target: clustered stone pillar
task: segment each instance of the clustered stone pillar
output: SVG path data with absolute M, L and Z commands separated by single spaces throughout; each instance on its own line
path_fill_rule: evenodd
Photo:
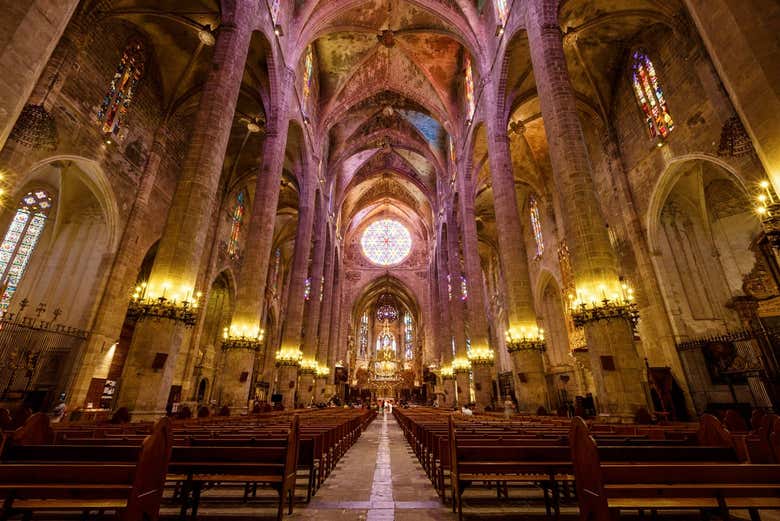
M 449 279 L 446 280 L 453 333 L 453 337 L 455 341 L 455 354 L 452 364 L 456 387 L 456 396 L 459 405 L 470 403 L 470 363 L 468 357 L 466 342 L 464 293 L 462 293 L 461 278 L 462 268 L 460 258 L 460 252 L 458 227 L 454 213 L 451 209 L 447 215 L 447 231 L 446 235 L 447 261 L 449 272 Z
M 498 87 L 495 81 L 488 84 L 487 122 L 489 158 L 498 236 L 500 264 L 506 291 L 508 327 L 507 337 L 512 337 L 513 341 L 507 344 L 517 376 L 518 385 L 516 391 L 520 411 L 535 413 L 539 407 L 547 407 L 547 389 L 542 352 L 545 345 L 538 342 L 539 332 L 531 287 L 525 241 L 518 207 L 507 132 L 507 123 L 503 114 Z
M 299 214 L 287 301 L 286 316 L 281 344 L 280 354 L 277 358 L 277 363 L 279 367 L 277 382 L 277 390 L 282 396 L 282 403 L 285 408 L 291 408 L 295 406 L 295 398 L 300 364 L 304 306 L 305 302 L 304 298 L 305 286 L 308 273 L 314 215 L 314 185 L 317 181 L 315 176 L 306 176 L 306 184 L 302 191 L 299 207 Z M 310 368 L 304 368 L 304 373 L 308 372 Z
M 258 352 L 268 360 L 268 354 L 260 351 L 262 347 L 271 345 L 261 324 L 265 302 L 265 293 L 273 241 L 273 234 L 276 218 L 289 120 L 288 108 L 290 89 L 280 89 L 276 105 L 269 113 L 267 118 L 268 124 L 263 146 L 260 170 L 258 174 L 236 295 L 236 303 L 227 337 L 223 343 L 224 365 L 222 377 L 222 401 L 238 413 L 248 401 L 252 374 Z M 287 81 L 292 79 L 290 71 L 285 70 Z
M 325 395 L 330 375 L 333 371 L 330 353 L 330 346 L 335 325 L 331 323 L 333 315 L 335 299 L 334 291 L 336 290 L 335 277 L 335 258 L 336 250 L 332 230 L 328 231 L 328 243 L 326 247 L 324 265 L 324 275 L 325 279 L 318 338 L 317 355 L 318 367 L 327 368 L 318 372 L 315 390 L 315 400 L 322 401 L 330 397 Z
M 440 232 L 435 253 L 436 273 L 434 284 L 438 294 L 437 303 L 441 326 L 437 339 L 439 343 L 439 350 L 441 354 L 441 376 L 445 402 L 441 405 L 449 407 L 457 404 L 452 366 L 453 356 L 452 350 L 453 334 L 452 319 L 451 321 L 447 280 L 447 271 L 446 252 L 443 251 L 444 241 L 442 236 L 443 232 Z
M 299 402 L 305 406 L 309 405 L 314 398 L 315 387 L 318 368 L 318 330 L 322 300 L 324 296 L 324 285 L 323 280 L 326 242 L 327 216 L 327 207 L 321 199 L 319 192 L 315 204 L 316 210 L 315 214 L 311 273 L 310 277 L 311 285 L 311 290 L 309 298 L 305 303 L 305 313 L 303 351 L 303 368 L 308 369 L 301 373 L 299 380 Z
M 213 214 L 216 194 L 244 71 L 252 30 L 253 11 L 244 3 L 239 3 L 233 20 L 225 22 L 220 28 L 213 57 L 213 62 L 200 99 L 190 146 L 178 181 L 165 229 L 145 293 L 148 299 L 165 298 L 170 305 L 188 299 L 197 303 L 199 299 L 195 286 L 204 255 L 209 228 L 208 221 Z M 173 381 L 180 351 L 188 347 L 190 329 L 182 321 L 169 319 L 156 320 L 142 320 L 138 323 L 124 369 L 118 405 L 130 408 L 136 419 L 163 415 Z
M 562 221 L 571 256 L 571 265 L 577 293 L 572 300 L 576 321 L 584 330 L 596 386 L 599 412 L 619 419 L 632 418 L 638 408 L 647 404 L 642 383 L 642 365 L 634 344 L 631 318 L 624 300 L 616 260 L 599 207 L 592 179 L 592 171 L 586 143 L 578 116 L 575 96 L 570 82 L 561 33 L 557 20 L 557 0 L 532 0 L 526 4 L 526 24 L 532 61 L 550 152 L 555 184 L 563 210 Z
M 56 46 L 60 40 L 79 2 L 78 0 L 60 0 L 56 2 L 49 0 L 39 0 L 22 2 L 3 2 L 3 29 L 14 35 L 9 42 L 5 43 L 0 51 L 0 70 L 14 73 L 0 75 L 0 149 L 2 149 L 10 133 Z
M 459 176 L 462 181 L 462 188 L 459 193 L 460 201 L 463 247 L 463 254 L 467 291 L 466 303 L 471 343 L 471 359 L 475 391 L 475 400 L 478 406 L 483 409 L 493 402 L 492 392 L 495 354 L 490 345 L 488 336 L 487 311 L 484 298 L 482 269 L 479 255 L 473 190 L 467 190 L 465 186 L 465 176 Z

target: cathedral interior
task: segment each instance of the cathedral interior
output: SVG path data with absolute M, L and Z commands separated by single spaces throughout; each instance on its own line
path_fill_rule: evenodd
M 27 417 L 42 412 L 58 425 L 97 425 L 124 415 L 146 425 L 166 416 L 187 426 L 190 418 L 285 418 L 300 409 L 303 426 L 323 408 L 379 410 L 380 421 L 364 415 L 364 438 L 376 441 L 399 473 L 415 473 L 406 445 L 421 414 L 482 418 L 556 418 L 588 417 L 603 425 L 694 424 L 709 414 L 721 419 L 774 414 L 780 403 L 780 3 L 774 0 L 109 0 L 0 0 L 0 410 L 2 428 L 25 428 Z M 451 519 L 448 507 L 406 511 L 396 484 L 396 518 Z M 367 495 L 385 486 L 369 473 Z M 775 459 L 780 465 L 780 419 L 778 423 Z M 335 477 L 333 482 L 350 488 L 350 476 Z

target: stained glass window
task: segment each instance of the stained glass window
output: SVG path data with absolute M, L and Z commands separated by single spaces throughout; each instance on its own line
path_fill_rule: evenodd
M 321 280 L 319 298 L 320 302 L 321 300 L 322 302 L 324 295 L 325 277 L 323 276 L 322 275 Z
M 404 333 L 405 355 L 405 360 L 412 360 L 414 357 L 414 334 L 413 323 L 412 319 L 411 314 L 407 312 L 404 315 Z
M 536 198 L 532 195 L 529 199 L 529 204 L 531 225 L 536 245 L 536 257 L 540 257 L 544 251 L 544 244 L 539 207 Z
M 447 286 L 448 296 L 448 300 L 452 301 L 452 289 L 453 291 L 452 285 L 451 276 L 449 273 L 447 276 Z
M 361 245 L 364 254 L 372 263 L 383 266 L 395 265 L 403 261 L 411 251 L 411 236 L 408 230 L 399 222 L 391 219 L 382 219 L 374 222 L 365 229 L 361 238 Z
M 475 91 L 474 81 L 471 58 L 466 54 L 465 63 L 465 91 L 467 115 L 467 120 L 472 120 L 475 112 Z
M 313 89 L 313 50 L 310 44 L 306 49 L 304 58 L 303 81 L 303 96 L 306 101 L 309 98 Z
M 508 0 L 494 0 L 494 4 L 496 9 L 496 14 L 498 19 L 498 23 L 505 28 L 508 17 Z
M 229 257 L 234 259 L 239 257 L 239 248 L 241 233 L 245 212 L 245 194 L 243 190 L 236 195 L 236 203 L 231 215 L 231 228 L 227 251 Z
M 465 276 L 461 275 L 460 279 L 461 285 L 461 300 L 466 301 L 468 298 L 468 287 L 467 280 Z
M 52 200 L 46 191 L 39 190 L 27 193 L 23 198 L 0 246 L 0 277 L 2 292 L 0 299 L 0 312 L 5 313 L 24 273 L 26 267 L 45 226 L 47 217 L 52 205 Z
M 632 78 L 633 88 L 639 105 L 645 117 L 647 128 L 652 138 L 658 137 L 666 138 L 674 128 L 674 122 L 670 114 L 661 85 L 657 77 L 653 63 L 645 53 L 638 51 L 633 54 L 633 71 Z
M 392 350 L 393 352 L 397 352 L 397 343 L 394 335 L 392 335 L 389 331 L 385 331 L 377 338 L 376 345 L 376 351 L 385 350 Z
M 359 355 L 363 357 L 367 356 L 368 351 L 369 337 L 369 318 L 368 311 L 362 315 L 360 323 L 359 336 Z
M 312 284 L 311 278 L 307 278 L 305 281 L 304 286 L 304 300 L 308 301 L 309 300 L 311 296 Z
M 270 3 L 270 11 L 271 17 L 274 23 L 278 23 L 278 18 L 280 7 L 280 0 L 271 0 Z
M 450 136 L 449 143 L 449 151 L 450 159 L 454 168 L 456 161 L 456 151 L 454 142 L 454 138 Z
M 398 311 L 396 307 L 390 304 L 385 304 L 380 306 L 377 310 L 377 318 L 381 323 L 386 321 L 391 322 L 395 321 L 398 317 Z
M 142 41 L 136 40 L 128 44 L 124 51 L 122 58 L 113 76 L 107 93 L 102 101 L 97 115 L 97 119 L 103 132 L 109 134 L 117 134 L 122 124 L 144 71 L 145 63 L 145 49 Z

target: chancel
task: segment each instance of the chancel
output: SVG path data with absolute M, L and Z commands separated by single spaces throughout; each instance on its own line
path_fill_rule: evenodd
M 42 0 L 0 1 L 0 343 L 0 518 L 5 519 L 306 519 L 575 519 L 601 521 L 647 516 L 669 519 L 780 519 L 780 56 L 780 3 L 773 0 Z

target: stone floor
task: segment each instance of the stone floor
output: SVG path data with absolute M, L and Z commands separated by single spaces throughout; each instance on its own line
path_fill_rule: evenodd
M 430 482 L 409 448 L 398 425 L 393 418 L 380 416 L 363 434 L 360 439 L 345 456 L 308 506 L 299 510 L 290 518 L 305 519 L 317 519 L 383 521 L 403 520 L 452 519 L 456 518 L 439 500 Z

